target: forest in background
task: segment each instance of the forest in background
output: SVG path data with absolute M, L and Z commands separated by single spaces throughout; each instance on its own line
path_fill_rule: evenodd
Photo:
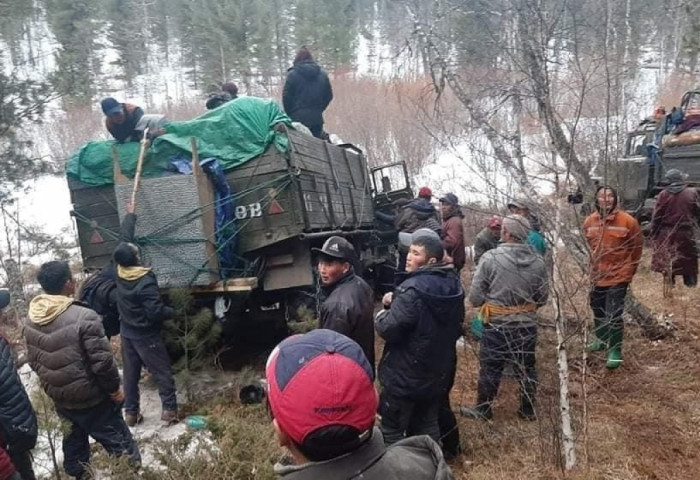
M 406 159 L 415 182 L 419 175 L 441 192 L 458 185 L 487 199 L 473 206 L 468 220 L 477 232 L 487 215 L 502 212 L 506 198 L 523 192 L 537 204 L 547 239 L 555 248 L 552 305 L 542 351 L 544 420 L 529 430 L 511 419 L 479 429 L 471 426 L 466 438 L 474 453 L 473 478 L 536 478 L 583 466 L 579 478 L 681 478 L 695 466 L 697 376 L 697 329 L 682 312 L 698 310 L 697 295 L 682 288 L 675 299 L 660 299 L 658 280 L 643 270 L 630 299 L 651 306 L 651 323 L 636 331 L 626 362 L 627 381 L 592 371 L 582 348 L 586 339 L 587 252 L 577 234 L 582 219 L 566 201 L 566 194 L 578 185 L 588 192 L 596 165 L 614 165 L 626 131 L 657 103 L 676 105 L 683 89 L 696 84 L 700 46 L 700 3 L 684 0 L 470 0 L 301 0 L 281 1 L 167 0 L 0 0 L 0 38 L 4 70 L 0 70 L 0 154 L 5 163 L 0 180 L 3 224 L 8 241 L 0 245 L 2 274 L 20 297 L 23 291 L 22 277 L 31 278 L 30 254 L 43 251 L 59 257 L 65 245 L 55 244 L 56 237 L 24 225 L 12 198 L 27 180 L 46 173 L 61 173 L 66 156 L 81 143 L 104 133 L 97 101 L 103 95 L 142 99 L 145 107 L 161 109 L 173 119 L 190 118 L 203 110 L 202 96 L 222 81 L 235 80 L 243 93 L 279 98 L 279 88 L 297 47 L 305 43 L 331 75 L 337 96 L 325 116 L 330 129 L 363 147 L 373 165 Z M 674 313 L 679 318 L 676 338 L 653 343 L 641 335 L 651 327 L 676 328 L 669 319 Z M 475 384 L 473 358 L 456 386 L 460 397 L 471 398 Z M 445 182 L 424 169 L 445 156 L 452 162 Z M 187 459 L 190 468 L 216 468 L 215 462 L 199 464 Z M 658 445 L 674 443 L 675 447 L 659 455 Z M 495 449 L 505 453 L 504 458 L 490 456 Z M 248 468 L 250 460 L 230 462 Z

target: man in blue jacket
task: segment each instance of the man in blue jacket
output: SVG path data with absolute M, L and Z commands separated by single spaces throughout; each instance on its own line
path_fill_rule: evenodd
M 379 410 L 381 417 L 381 428 L 387 444 L 392 444 L 407 436 L 427 434 L 435 440 L 444 439 L 443 446 L 448 454 L 455 455 L 459 452 L 459 440 L 456 421 L 449 405 L 449 395 L 456 369 L 456 342 L 460 335 L 464 314 L 464 293 L 459 279 L 452 265 L 443 263 L 444 250 L 439 236 L 430 230 L 422 229 L 413 233 L 407 259 L 406 276 L 393 294 L 387 294 L 384 299 L 385 311 L 376 316 L 376 331 L 386 342 L 379 368 L 379 378 L 382 388 Z M 438 422 L 443 409 L 452 419 Z
M 117 302 L 120 318 L 120 330 L 124 368 L 125 419 L 128 425 L 133 426 L 142 421 L 139 405 L 139 381 L 142 367 L 145 366 L 151 374 L 157 385 L 162 404 L 162 421 L 169 425 L 178 421 L 176 390 L 170 359 L 164 343 L 160 337 L 162 322 L 173 317 L 173 310 L 162 302 L 155 274 L 148 268 L 141 265 L 140 252 L 138 247 L 132 243 L 122 242 L 116 248 L 113 255 L 117 270 Z M 134 226 L 136 221 L 133 206 L 129 205 L 123 222 Z

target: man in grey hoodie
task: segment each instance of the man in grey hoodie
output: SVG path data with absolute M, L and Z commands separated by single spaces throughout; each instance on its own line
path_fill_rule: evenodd
M 439 446 L 427 436 L 410 437 L 387 447 L 380 431 L 374 426 L 378 399 L 372 380 L 372 369 L 359 345 L 344 335 L 327 329 L 317 329 L 306 334 L 289 337 L 274 349 L 267 362 L 266 371 L 269 410 L 278 441 L 293 457 L 293 465 L 275 465 L 275 472 L 286 480 L 338 479 L 387 480 L 446 480 L 454 478 L 444 460 Z
M 505 362 L 510 361 L 515 365 L 516 375 L 520 383 L 521 397 L 519 415 L 522 419 L 532 420 L 536 418 L 534 401 L 536 390 L 535 349 L 537 338 L 536 310 L 547 302 L 549 285 L 544 259 L 526 244 L 531 227 L 527 219 L 519 215 L 510 215 L 503 220 L 502 233 L 503 244 L 483 255 L 473 280 L 469 296 L 470 304 L 479 308 L 484 322 L 484 328 L 480 352 L 480 371 L 476 406 L 472 408 L 462 408 L 461 412 L 464 416 L 481 419 L 492 419 L 492 403 L 497 394 Z

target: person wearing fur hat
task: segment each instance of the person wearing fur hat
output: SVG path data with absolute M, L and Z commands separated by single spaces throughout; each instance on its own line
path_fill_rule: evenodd
M 587 217 L 584 222 L 584 231 L 591 253 L 590 272 L 593 288 L 590 294 L 590 304 L 593 311 L 595 340 L 588 348 L 593 352 L 607 350 L 607 369 L 617 369 L 622 362 L 623 321 L 622 317 L 627 290 L 637 270 L 643 250 L 643 235 L 637 220 L 619 208 L 617 192 L 611 186 L 600 186 L 596 192 L 595 205 L 596 211 Z
M 324 124 L 323 113 L 333 99 L 332 87 L 327 74 L 314 60 L 310 52 L 306 46 L 302 46 L 297 53 L 292 66 L 288 71 L 283 90 L 283 104 L 285 112 L 293 121 L 301 123 L 310 129 L 314 137 L 320 138 L 324 137 Z

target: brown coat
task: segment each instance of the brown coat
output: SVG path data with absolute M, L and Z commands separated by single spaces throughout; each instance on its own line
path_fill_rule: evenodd
M 466 260 L 464 239 L 463 222 L 463 216 L 457 209 L 445 218 L 442 227 L 444 236 L 443 243 L 446 254 L 452 257 L 455 268 L 459 271 L 464 265 Z
M 659 194 L 655 206 L 651 224 L 651 237 L 654 247 L 652 259 L 652 271 L 675 275 L 698 275 L 698 253 L 695 241 L 694 230 L 700 217 L 700 210 L 698 193 L 695 189 L 682 185 L 671 185 Z
M 75 302 L 48 324 L 41 325 L 28 321 L 23 332 L 27 343 L 29 363 L 40 379 L 42 387 L 58 407 L 69 410 L 90 408 L 106 400 L 110 393 L 116 392 L 120 385 L 119 373 L 109 344 L 105 336 L 101 319 L 97 313 L 79 303 Z
M 620 209 L 615 209 L 603 219 L 597 211 L 588 216 L 584 223 L 584 231 L 591 253 L 591 279 L 596 286 L 612 286 L 630 282 L 635 274 L 642 254 L 643 244 L 643 236 L 639 224 L 635 218 Z

